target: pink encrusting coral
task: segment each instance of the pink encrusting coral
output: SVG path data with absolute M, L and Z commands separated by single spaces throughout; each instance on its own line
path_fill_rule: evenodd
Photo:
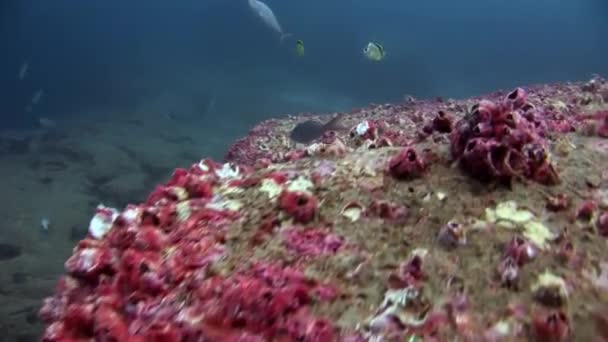
M 373 106 L 356 110 L 340 119 L 349 129 L 327 132 L 306 146 L 289 141 L 289 133 L 299 119 L 270 120 L 261 123 L 231 148 L 224 164 L 205 159 L 188 168 L 176 169 L 165 184 L 157 185 L 143 203 L 129 205 L 121 211 L 99 205 L 90 223 L 88 236 L 76 245 L 52 296 L 45 300 L 39 314 L 45 323 L 42 341 L 266 341 L 345 342 L 422 340 L 519 341 L 590 341 L 607 330 L 600 323 L 605 321 L 606 280 L 608 219 L 608 153 L 602 149 L 608 83 L 598 77 L 589 82 L 525 87 L 464 100 L 406 100 L 403 104 Z
M 326 254 L 334 254 L 341 248 L 344 243 L 344 239 L 336 234 L 329 233 L 325 230 L 321 229 L 310 229 L 292 228 L 284 232 L 284 243 L 288 249 L 302 256 L 314 256 Z
M 283 339 L 288 340 L 331 340 L 335 334 L 332 324 L 310 314 L 308 307 L 313 300 L 330 300 L 329 287 L 305 276 L 301 271 L 276 264 L 255 263 L 227 275 L 216 274 L 214 270 L 228 252 L 226 241 L 227 227 L 242 215 L 237 211 L 216 208 L 210 197 L 214 193 L 209 184 L 220 183 L 225 176 L 216 165 L 204 161 L 188 170 L 177 169 L 166 185 L 158 187 L 145 204 L 138 207 L 130 207 L 112 221 L 106 235 L 96 239 L 91 236 L 80 242 L 65 265 L 67 274 L 61 281 L 54 297 L 47 300 L 41 310 L 41 317 L 50 324 L 43 337 L 46 342 L 94 338 L 98 340 L 133 341 L 161 340 L 165 341 L 206 340 L 222 341 Z M 338 236 L 313 231 L 287 233 L 288 247 L 304 254 L 336 252 L 343 243 Z M 307 210 L 293 213 L 301 221 L 309 221 L 312 217 Z M 273 174 L 271 179 L 281 179 L 281 175 Z M 296 205 L 301 205 L 299 197 L 294 199 Z

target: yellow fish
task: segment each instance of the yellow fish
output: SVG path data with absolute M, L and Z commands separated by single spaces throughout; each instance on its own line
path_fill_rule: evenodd
M 386 53 L 382 45 L 374 42 L 369 42 L 365 48 L 363 49 L 363 53 L 366 58 L 373 61 L 377 62 L 382 60 L 385 57 Z
M 297 55 L 299 56 L 303 56 L 305 52 L 304 44 L 302 40 L 297 40 L 296 42 L 296 46 L 295 50 Z

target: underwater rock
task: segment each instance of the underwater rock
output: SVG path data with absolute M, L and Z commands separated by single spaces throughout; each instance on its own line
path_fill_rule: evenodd
M 21 247 L 13 244 L 7 243 L 0 243 L 0 261 L 5 261 L 13 259 L 18 257 L 22 254 L 22 250 Z
M 606 107 L 606 102 L 601 95 L 608 92 L 608 83 L 600 77 L 594 77 L 591 81 L 587 82 L 534 85 L 517 88 L 509 92 L 498 91 L 478 97 L 460 100 L 451 99 L 443 100 L 407 100 L 403 103 L 375 105 L 353 110 L 341 117 L 341 125 L 352 128 L 348 130 L 336 132 L 336 137 L 347 143 L 347 147 L 354 148 L 361 146 L 361 138 L 374 142 L 391 141 L 393 146 L 405 146 L 412 141 L 454 133 L 456 123 L 470 113 L 472 108 L 480 103 L 480 98 L 495 104 L 505 104 L 502 108 L 517 112 L 524 122 L 543 139 L 548 136 L 582 130 L 587 122 L 594 123 L 592 135 L 602 136 L 600 127 L 608 126 L 608 115 L 601 114 L 607 112 L 597 109 Z M 321 120 L 322 116 L 303 115 L 282 120 L 272 119 L 263 121 L 252 129 L 248 135 L 235 142 L 230 148 L 225 157 L 225 161 L 230 161 L 245 165 L 254 166 L 258 160 L 263 159 L 274 161 L 282 161 L 284 155 L 294 147 L 289 138 L 291 131 L 296 124 L 308 120 Z M 535 177 L 549 181 L 544 170 Z M 585 85 L 593 83 L 592 87 Z M 425 132 L 421 137 L 419 132 Z M 378 144 L 369 144 L 374 147 Z
M 45 299 L 39 314 L 45 326 L 43 341 L 81 339 L 145 341 L 150 340 L 270 341 L 539 340 L 591 340 L 602 331 L 595 331 L 588 308 L 606 299 L 605 272 L 596 266 L 608 264 L 605 249 L 608 215 L 601 201 L 602 182 L 595 188 L 586 187 L 580 174 L 601 174 L 608 166 L 608 160 L 586 143 L 590 138 L 575 130 L 581 125 L 576 115 L 604 105 L 602 97 L 589 96 L 608 88 L 599 78 L 593 86 L 581 91 L 581 84 L 560 84 L 524 87 L 465 100 L 435 99 L 373 106 L 354 111 L 342 119 L 352 129 L 324 135 L 310 146 L 294 146 L 288 135 L 294 124 L 312 116 L 264 121 L 232 146 L 226 157 L 232 161 L 222 164 L 206 158 L 186 168 L 175 169 L 169 180 L 150 189 L 146 201 L 121 208 L 97 207 L 87 235 L 77 243 L 52 296 Z M 557 140 L 567 135 L 577 144 L 576 153 L 556 154 Z M 505 178 L 512 180 L 510 188 L 495 185 Z M 137 179 L 119 175 L 115 178 L 135 183 Z M 102 178 L 101 187 L 115 181 Z

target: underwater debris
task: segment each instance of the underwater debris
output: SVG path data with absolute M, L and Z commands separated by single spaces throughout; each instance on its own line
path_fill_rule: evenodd
M 348 219 L 352 222 L 358 221 L 360 218 L 364 210 L 364 207 L 360 204 L 355 202 L 351 202 L 344 206 L 345 207 L 341 210 L 340 214 Z

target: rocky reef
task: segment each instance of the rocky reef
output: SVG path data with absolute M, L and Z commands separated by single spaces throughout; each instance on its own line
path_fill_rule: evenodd
M 78 242 L 52 297 L 46 299 L 39 313 L 46 326 L 43 341 L 103 340 L 118 341 L 433 341 L 462 340 L 487 341 L 532 340 L 543 341 L 608 340 L 608 178 L 608 83 L 598 76 L 587 82 L 531 86 L 463 100 L 407 98 L 402 104 L 373 105 L 343 116 L 345 131 L 329 131 L 309 145 L 296 144 L 287 138 L 296 123 L 316 117 L 309 115 L 262 122 L 230 148 L 224 164 L 205 159 L 187 169 L 176 169 L 169 180 L 152 191 L 144 203 L 128 205 L 123 211 L 100 206 L 91 220 L 87 237 Z

